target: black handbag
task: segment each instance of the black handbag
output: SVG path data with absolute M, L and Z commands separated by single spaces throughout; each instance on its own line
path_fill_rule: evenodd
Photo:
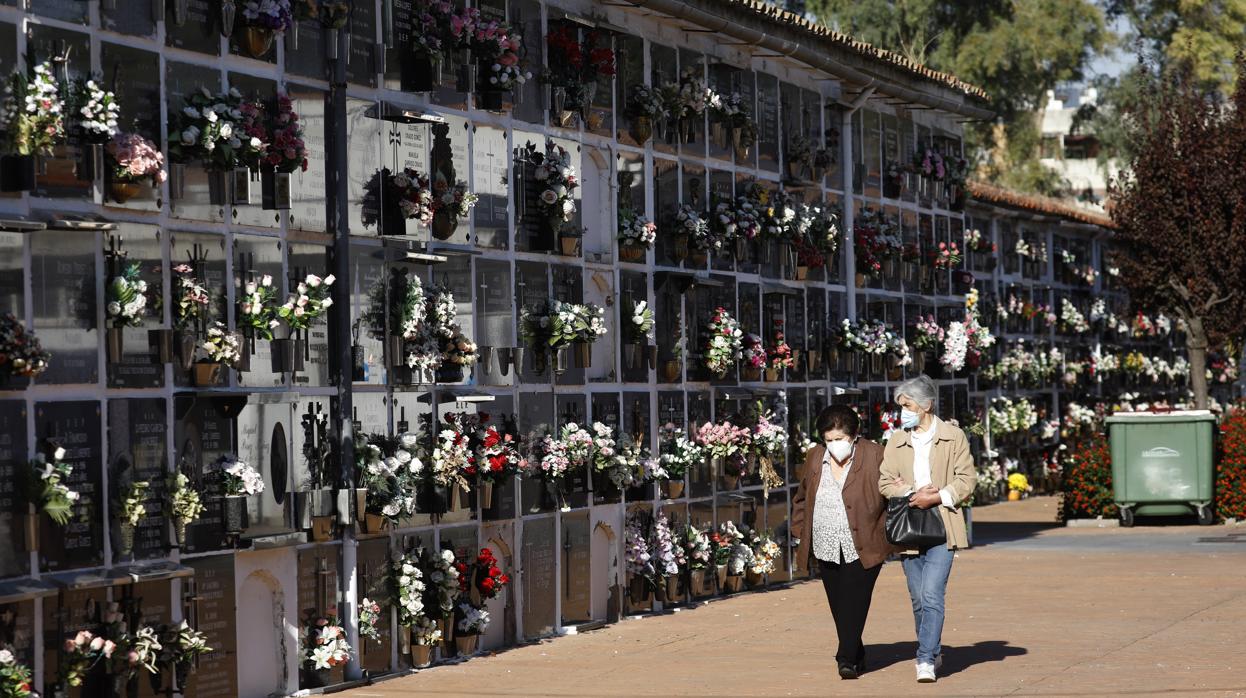
M 937 506 L 927 509 L 911 508 L 908 495 L 899 497 L 892 497 L 888 499 L 885 527 L 887 539 L 891 544 L 908 549 L 924 549 L 939 544 L 946 543 L 946 531 Z

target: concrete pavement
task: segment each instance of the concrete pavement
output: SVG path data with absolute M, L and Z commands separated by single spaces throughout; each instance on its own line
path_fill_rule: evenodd
M 1053 526 L 1054 499 L 1038 498 L 975 510 L 976 548 L 958 555 L 949 587 L 944 674 L 935 685 L 916 685 L 912 659 L 915 649 L 912 615 L 900 565 L 888 563 L 880 577 L 866 634 L 870 672 L 857 681 L 842 681 L 836 675 L 834 627 L 819 583 L 803 582 L 788 588 L 747 594 L 664 615 L 627 620 L 594 632 L 529 645 L 349 691 L 350 698 L 374 698 L 421 695 L 470 696 L 643 696 L 684 695 L 753 696 L 897 695 L 982 696 L 1025 695 L 1061 696 L 1152 695 L 1242 696 L 1246 688 L 1246 527 L 1140 526 L 1133 529 L 1066 529 Z

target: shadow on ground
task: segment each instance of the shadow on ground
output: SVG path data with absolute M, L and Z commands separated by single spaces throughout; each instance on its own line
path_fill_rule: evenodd
M 973 645 L 960 647 L 943 645 L 942 649 L 944 660 L 941 676 L 951 676 L 973 666 L 1002 662 L 1008 658 L 1028 654 L 1026 648 L 1010 645 L 1007 641 L 995 640 L 978 642 Z M 905 642 L 866 646 L 867 666 L 871 672 L 915 661 L 917 646 L 916 642 Z
M 996 544 L 1012 542 L 1032 538 L 1047 530 L 1061 528 L 1062 524 L 1054 522 L 973 522 L 973 548 L 984 547 Z

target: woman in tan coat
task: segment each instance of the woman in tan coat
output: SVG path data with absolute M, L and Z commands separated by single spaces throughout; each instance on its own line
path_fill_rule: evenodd
M 937 388 L 929 377 L 921 375 L 900 384 L 895 391 L 895 402 L 901 406 L 901 428 L 887 441 L 880 473 L 880 491 L 885 498 L 908 496 L 910 506 L 925 509 L 937 506 L 947 535 L 946 543 L 904 553 L 902 564 L 906 576 L 914 613 L 918 643 L 917 660 L 917 680 L 923 683 L 934 682 L 942 662 L 940 640 L 944 621 L 946 588 L 956 549 L 968 547 L 965 521 L 960 506 L 975 491 L 976 471 L 965 434 L 957 427 L 942 421 L 935 415 Z
M 807 453 L 798 489 L 792 500 L 791 533 L 799 539 L 795 561 L 795 567 L 820 574 L 837 630 L 839 644 L 836 656 L 840 677 L 855 679 L 865 669 L 865 655 L 862 637 L 875 584 L 883 562 L 893 551 L 884 534 L 885 501 L 877 489 L 883 450 L 878 444 L 858 436 L 861 421 L 850 407 L 834 405 L 823 410 L 816 422 L 817 433 L 822 442 Z

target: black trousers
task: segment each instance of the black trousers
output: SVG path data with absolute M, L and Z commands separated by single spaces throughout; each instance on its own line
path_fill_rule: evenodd
M 839 644 L 835 659 L 842 664 L 864 664 L 865 654 L 862 638 L 874 589 L 882 564 L 866 569 L 859 560 L 845 564 L 831 563 L 819 560 L 821 577 L 837 631 Z

